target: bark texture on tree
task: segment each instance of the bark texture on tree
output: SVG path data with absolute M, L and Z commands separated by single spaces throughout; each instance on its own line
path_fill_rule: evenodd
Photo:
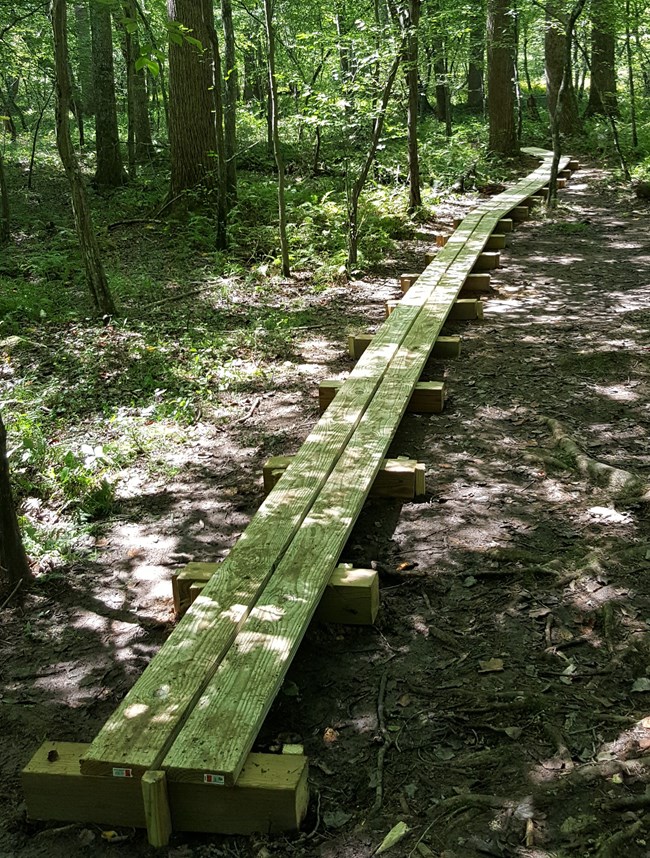
M 418 60 L 418 31 L 420 15 L 421 0 L 410 0 L 406 55 L 407 65 L 406 77 L 408 90 L 408 111 L 407 118 L 408 140 L 409 186 L 409 209 L 411 213 L 422 206 L 420 183 L 420 175 L 418 145 L 419 89 Z
M 171 196 L 175 197 L 188 190 L 201 186 L 211 188 L 216 185 L 216 155 L 217 146 L 213 88 L 214 83 L 210 31 L 214 28 L 212 4 L 206 0 L 168 0 L 167 7 L 170 22 L 188 29 L 192 38 L 201 42 L 202 50 L 183 39 L 179 42 L 170 38 L 169 51 L 169 134 L 171 157 Z
M 225 64 L 224 77 L 225 81 L 224 96 L 224 126 L 226 170 L 226 192 L 231 201 L 236 200 L 237 190 L 236 149 L 236 113 L 239 87 L 235 48 L 235 37 L 234 33 L 231 0 L 221 0 L 221 9 L 224 34 L 224 60 Z
M 264 4 L 268 54 L 269 104 L 269 113 L 271 124 L 271 132 L 274 152 L 278 174 L 279 235 L 281 248 L 282 272 L 285 277 L 290 276 L 289 249 L 286 228 L 286 210 L 284 164 L 280 144 L 278 121 L 278 105 L 275 66 L 275 35 L 273 23 L 272 0 L 265 0 Z
M 75 155 L 70 136 L 69 117 L 71 102 L 70 82 L 68 76 L 68 58 L 66 0 L 53 0 L 52 9 L 52 21 L 54 41 L 56 88 L 56 126 L 57 146 L 65 172 L 70 184 L 73 213 L 88 285 L 94 304 L 101 313 L 112 315 L 116 310 L 103 267 L 81 173 Z
M 0 154 L 0 244 L 5 243 L 10 239 L 10 212 L 8 191 L 4 169 L 4 163 L 1 151 Z
M 91 34 L 88 0 L 74 4 L 74 15 L 76 43 L 76 51 L 78 74 L 78 82 L 81 93 L 81 99 L 84 115 L 91 117 L 94 113 L 94 87 Z
M 615 25 L 616 15 L 612 0 L 592 0 L 591 7 L 591 79 L 587 115 L 616 115 L 618 111 L 616 88 L 616 40 Z
M 482 112 L 484 108 L 484 65 L 485 47 L 486 15 L 484 3 L 480 2 L 476 7 L 472 7 L 472 16 L 469 34 L 469 57 L 467 81 L 467 107 L 477 112 Z
M 97 161 L 94 181 L 98 187 L 117 187 L 125 183 L 125 176 L 119 142 L 116 101 L 114 79 L 112 22 L 110 6 L 100 0 L 91 0 L 90 8 L 95 104 L 95 120 Z
M 564 72 L 566 49 L 566 15 L 563 11 L 563 5 L 557 0 L 551 0 L 547 4 L 546 10 L 545 49 L 545 68 L 547 92 L 547 104 L 549 112 L 552 116 L 556 111 L 558 96 Z M 577 99 L 573 81 L 572 68 L 569 68 L 567 81 L 563 93 L 563 99 L 562 108 L 559 115 L 560 132 L 564 134 L 570 134 L 579 130 L 581 124 Z
M 488 0 L 487 23 L 488 91 L 489 151 L 503 155 L 515 155 L 518 150 L 518 145 L 515 118 L 515 27 L 509 0 Z
M 23 546 L 12 496 L 6 446 L 7 436 L 4 424 L 0 414 L 0 593 L 12 590 L 17 585 L 21 582 L 28 582 L 32 576 L 28 560 Z

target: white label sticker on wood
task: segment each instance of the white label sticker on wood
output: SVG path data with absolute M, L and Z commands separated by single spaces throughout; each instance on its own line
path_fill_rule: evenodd
M 208 784 L 217 785 L 225 785 L 225 780 L 224 776 L 210 773 L 204 773 L 204 783 Z

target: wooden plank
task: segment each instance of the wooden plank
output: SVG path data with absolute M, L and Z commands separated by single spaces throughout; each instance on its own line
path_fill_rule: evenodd
M 406 457 L 384 459 L 369 493 L 374 497 L 383 497 L 410 500 L 417 496 L 418 472 L 424 471 L 424 465 Z M 263 465 L 263 478 L 265 490 L 270 491 L 277 485 L 286 470 L 293 461 L 293 457 L 281 456 L 273 456 Z
M 306 815 L 308 802 L 307 759 L 299 755 L 250 754 L 236 784 L 233 788 L 203 783 L 167 783 L 173 830 L 242 835 L 297 830 Z M 90 746 L 81 743 L 45 742 L 37 751 L 22 773 L 22 783 L 29 819 L 102 824 L 132 828 L 147 828 L 140 778 L 87 777 L 79 772 L 79 760 Z
M 407 413 L 441 413 L 444 408 L 445 384 L 441 381 L 432 381 L 430 382 L 418 382 L 413 391 L 407 407 Z M 338 379 L 329 379 L 321 382 L 319 386 L 319 407 L 322 412 L 327 408 L 345 381 Z
M 379 577 L 375 570 L 358 568 L 349 563 L 337 564 L 333 572 L 316 611 L 316 620 L 326 623 L 356 624 L 372 625 L 376 618 L 379 606 Z M 198 596 L 207 583 L 202 581 L 193 583 L 189 591 Z
M 350 450 L 349 443 L 356 437 L 376 394 L 408 340 L 414 356 L 431 350 L 434 329 L 429 318 L 432 306 L 436 308 L 436 319 L 443 324 L 462 282 L 500 217 L 548 179 L 548 156 L 542 166 L 524 181 L 479 206 L 470 214 L 381 328 L 331 406 L 321 418 L 276 488 L 268 497 L 225 562 L 234 573 L 212 579 L 135 686 L 108 721 L 81 761 L 82 772 L 106 773 L 128 764 L 135 773 L 158 767 L 217 672 L 268 582 L 281 565 L 303 529 L 310 531 L 309 522 L 325 487 Z M 390 424 L 394 431 L 404 409 L 394 412 Z M 404 408 L 411 389 L 401 387 Z M 372 466 L 379 469 L 381 458 L 371 457 Z M 411 338 L 418 331 L 418 342 Z
M 148 771 L 142 776 L 141 783 L 143 805 L 149 844 L 153 847 L 159 848 L 167 845 L 172 833 L 172 826 L 167 791 L 166 776 L 163 771 Z

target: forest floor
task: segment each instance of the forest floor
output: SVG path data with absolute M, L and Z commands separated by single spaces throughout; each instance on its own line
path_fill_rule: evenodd
M 650 484 L 650 270 L 649 211 L 601 170 L 585 167 L 574 176 L 552 218 L 538 214 L 511 234 L 482 322 L 448 326 L 464 339 L 459 360 L 429 363 L 426 378 L 447 380 L 449 399 L 443 415 L 405 417 L 391 451 L 426 462 L 427 495 L 417 503 L 368 501 L 342 558 L 381 572 L 381 611 L 375 628 L 311 626 L 260 736 L 261 749 L 287 737 L 303 743 L 310 761 L 311 807 L 302 833 L 285 837 L 237 838 L 178 834 L 165 854 L 173 858 L 302 856 L 313 858 L 367 858 L 396 824 L 404 821 L 409 832 L 389 853 L 396 856 L 570 858 L 650 855 L 650 616 L 650 507 L 616 485 L 621 476 L 597 463 L 629 471 Z M 350 371 L 346 334 L 372 330 L 382 322 L 385 299 L 399 296 L 398 275 L 422 268 L 426 237 L 399 244 L 393 257 L 363 280 L 308 295 L 295 280 L 283 286 L 283 307 L 309 313 L 310 322 L 294 332 L 294 347 L 276 361 L 253 392 L 233 394 L 226 416 L 212 413 L 182 431 L 159 430 L 158 467 L 146 469 L 139 459 L 124 465 L 111 518 L 89 540 L 86 556 L 58 575 L 47 576 L 22 605 L 5 608 L 0 633 L 0 857 L 150 855 L 144 833 L 119 830 L 127 838 L 111 846 L 98 826 L 27 823 L 18 774 L 44 739 L 90 742 L 173 626 L 170 575 L 187 560 L 220 560 L 228 551 L 262 500 L 260 470 L 268 455 L 295 452 L 317 418 L 317 381 Z M 192 323 L 198 299 L 190 297 L 161 308 Z M 110 325 L 104 335 L 108 348 L 121 334 Z M 115 422 L 104 428 L 107 439 L 121 430 Z M 439 213 L 442 222 L 458 212 L 450 208 Z

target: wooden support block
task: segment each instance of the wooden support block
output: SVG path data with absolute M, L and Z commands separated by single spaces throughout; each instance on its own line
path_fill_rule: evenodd
M 570 159 L 567 166 L 571 171 L 575 171 L 580 169 L 580 162 L 576 159 Z
M 146 771 L 142 777 L 141 784 L 144 812 L 149 844 L 156 849 L 167 845 L 172 833 L 171 816 L 168 799 L 166 776 L 164 771 Z
M 448 316 L 448 320 L 461 321 L 465 321 L 479 319 L 483 319 L 483 306 L 481 301 L 477 299 L 458 299 L 452 307 Z
M 174 609 L 176 614 L 180 616 L 185 612 L 193 600 L 190 595 L 190 587 L 197 582 L 206 582 L 211 578 L 219 564 L 217 563 L 190 562 L 178 573 L 172 577 L 172 586 Z
M 489 251 L 494 251 L 504 249 L 506 245 L 506 239 L 505 234 L 496 233 L 492 233 L 488 239 L 484 247 L 484 250 Z
M 432 352 L 432 357 L 436 359 L 446 359 L 459 357 L 461 349 L 461 338 L 458 336 L 438 336 L 434 345 Z
M 436 246 L 440 248 L 445 246 L 447 244 L 449 237 L 448 235 L 440 233 L 435 234 Z
M 358 360 L 369 346 L 374 336 L 373 334 L 363 334 L 359 335 L 350 335 L 348 338 L 348 349 L 350 357 L 354 360 Z
M 399 299 L 390 299 L 385 302 L 385 313 L 387 319 L 400 303 Z
M 487 294 L 492 293 L 491 280 L 491 275 L 488 273 L 475 273 L 467 275 L 463 284 L 463 289 L 466 289 Z
M 514 222 L 518 222 L 525 221 L 529 216 L 529 209 L 526 205 L 521 205 L 515 207 L 511 210 L 510 215 Z
M 378 574 L 375 570 L 355 568 L 352 564 L 343 563 L 337 566 L 326 588 L 315 616 L 322 622 L 341 624 L 368 625 L 374 624 L 379 608 L 379 587 Z
M 501 218 L 497 223 L 496 228 L 499 233 L 508 233 L 512 232 L 514 227 L 512 218 Z
M 565 189 L 567 185 L 567 179 L 559 177 L 557 179 L 557 188 L 560 189 Z
M 378 575 L 374 570 L 357 568 L 350 564 L 343 563 L 337 566 L 333 572 L 316 611 L 316 616 L 320 621 L 344 624 L 373 624 L 377 614 L 379 605 L 379 596 Z M 195 597 L 199 595 L 207 582 L 198 582 L 190 588 Z
M 454 229 L 458 229 L 462 223 L 464 218 L 456 217 L 453 220 L 453 225 Z
M 419 276 L 418 274 L 407 273 L 403 273 L 400 277 L 400 287 L 404 295 L 414 284 L 417 280 Z
M 414 413 L 442 413 L 444 406 L 444 399 L 445 389 L 444 382 L 434 381 L 436 382 L 420 382 L 416 384 L 407 407 L 407 412 Z M 344 382 L 336 378 L 322 381 L 319 387 L 319 407 L 321 414 L 329 406 Z
M 422 493 L 417 490 L 423 480 L 424 464 L 407 458 L 385 459 L 374 481 L 370 494 L 374 497 L 387 497 L 399 499 L 412 499 Z M 264 492 L 268 494 L 278 482 L 294 457 L 280 456 L 270 457 L 263 467 Z
M 425 267 L 426 267 L 432 263 L 436 257 L 436 252 L 434 251 L 429 251 L 425 252 Z
M 486 251 L 479 255 L 472 269 L 472 273 L 478 273 L 493 270 L 499 267 L 500 261 L 500 255 L 499 251 Z
M 567 168 L 566 168 L 562 170 L 560 170 L 558 176 L 561 178 L 566 179 L 570 179 L 572 173 L 571 169 Z
M 309 792 L 307 758 L 299 755 L 249 754 L 234 787 L 226 787 L 205 778 L 210 773 L 198 772 L 194 783 L 167 781 L 172 828 L 177 831 L 246 835 L 298 830 L 307 812 Z M 22 783 L 29 819 L 101 824 L 134 828 L 147 828 L 140 778 L 135 777 L 81 775 L 78 762 L 90 746 L 85 743 L 44 742 L 22 773 Z

